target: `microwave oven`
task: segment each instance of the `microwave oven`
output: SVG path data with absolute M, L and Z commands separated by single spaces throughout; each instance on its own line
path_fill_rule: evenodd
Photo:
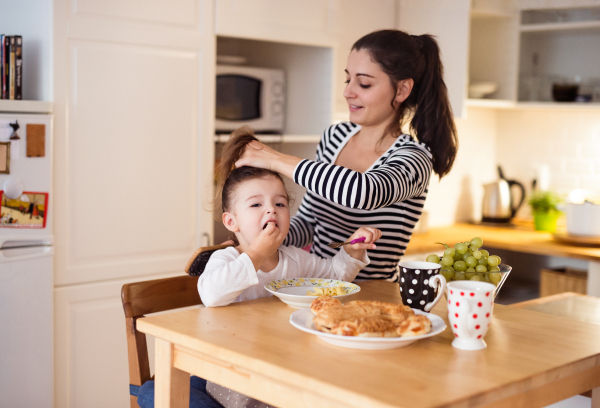
M 285 78 L 283 70 L 232 65 L 217 65 L 216 72 L 216 115 L 215 128 L 218 133 L 229 133 L 243 125 L 248 125 L 254 129 L 256 133 L 279 134 L 283 133 L 285 110 Z

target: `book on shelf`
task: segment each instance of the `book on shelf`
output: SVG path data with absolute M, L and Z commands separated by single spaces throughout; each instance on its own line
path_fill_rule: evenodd
M 1 76 L 2 74 L 1 80 L 2 84 L 1 93 L 1 99 L 8 99 L 8 85 L 9 63 L 9 54 L 10 36 L 5 35 L 1 35 L 0 50 L 0 59 L 2 63 Z
M 21 100 L 22 98 L 22 60 L 23 62 L 22 55 L 22 36 L 16 35 L 14 36 L 15 40 L 15 97 L 14 99 Z
M 23 65 L 23 49 L 22 36 L 18 35 L 8 35 L 0 34 L 0 99 L 22 99 Z
M 15 98 L 16 72 L 16 67 L 15 63 L 16 55 L 16 47 L 15 36 L 10 36 L 9 57 L 9 82 L 8 86 L 9 90 L 9 99 L 14 100 Z

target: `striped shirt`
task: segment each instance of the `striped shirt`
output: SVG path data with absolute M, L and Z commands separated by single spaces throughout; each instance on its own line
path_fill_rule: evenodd
M 427 194 L 432 168 L 432 155 L 427 147 L 405 134 L 400 135 L 394 143 L 368 170 L 362 173 L 333 164 L 348 140 L 360 130 L 361 126 L 348 122 L 330 126 L 324 133 L 317 148 L 316 161 L 302 160 L 294 169 L 293 180 L 307 190 L 297 213 L 291 220 L 290 231 L 283 245 L 303 247 L 312 243 L 311 252 L 325 258 L 332 258 L 339 249 L 327 248 L 327 243 L 344 241 L 360 227 L 374 227 L 381 230 L 382 238 L 376 243 L 377 249 L 367 251 L 372 263 L 360 271 L 358 278 L 398 281 L 397 266 L 411 237 L 415 225 L 420 218 Z

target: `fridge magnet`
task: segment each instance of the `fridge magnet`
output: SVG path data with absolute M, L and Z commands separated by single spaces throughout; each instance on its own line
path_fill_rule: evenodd
M 10 142 L 0 142 L 0 174 L 9 174 L 10 172 Z
M 45 124 L 26 124 L 26 157 L 45 157 Z
M 48 193 L 32 192 L 24 192 L 19 198 L 13 199 L 8 198 L 4 193 L 4 191 L 0 191 L 0 228 L 45 228 L 47 219 L 46 214 L 48 206 Z

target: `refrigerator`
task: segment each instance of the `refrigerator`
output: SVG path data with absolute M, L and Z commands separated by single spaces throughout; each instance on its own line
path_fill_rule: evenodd
M 52 116 L 47 114 L 30 114 L 0 113 L 0 200 L 1 204 L 0 225 L 0 407 L 53 407 L 53 325 L 53 250 L 52 165 Z

